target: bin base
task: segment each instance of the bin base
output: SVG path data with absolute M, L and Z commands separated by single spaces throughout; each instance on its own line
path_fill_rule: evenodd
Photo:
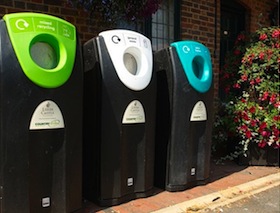
M 185 190 L 196 186 L 205 185 L 209 183 L 210 178 L 208 178 L 204 180 L 198 180 L 191 182 L 189 182 L 185 185 L 167 185 L 166 187 L 166 191 L 173 192 L 183 191 Z
M 113 206 L 118 205 L 122 203 L 128 202 L 135 199 L 147 197 L 154 195 L 156 193 L 156 189 L 154 188 L 152 188 L 144 192 L 138 192 L 131 194 L 126 195 L 118 198 L 106 199 L 101 199 L 97 201 L 97 202 L 99 206 L 105 206 L 103 207 L 109 206 Z

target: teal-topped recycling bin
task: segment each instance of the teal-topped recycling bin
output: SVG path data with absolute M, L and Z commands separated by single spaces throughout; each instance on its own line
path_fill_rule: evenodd
M 192 186 L 207 182 L 210 174 L 211 139 L 213 120 L 213 93 L 212 64 L 209 50 L 201 43 L 193 41 L 182 41 L 172 43 L 169 47 L 154 53 L 154 68 L 157 74 L 158 83 L 157 86 L 157 118 L 155 156 L 155 185 L 170 191 L 180 191 Z
M 0 21 L 0 198 L 0 213 L 12 213 L 16 212 L 27 213 L 50 212 L 61 213 L 72 212 L 81 208 L 82 198 L 81 192 L 82 146 L 82 100 L 83 76 L 81 54 L 75 26 L 66 21 L 49 15 L 34 13 L 16 13 L 5 15 Z

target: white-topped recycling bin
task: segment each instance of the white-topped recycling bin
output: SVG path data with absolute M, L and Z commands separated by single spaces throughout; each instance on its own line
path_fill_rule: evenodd
M 156 86 L 155 77 L 153 73 L 153 60 L 150 40 L 141 34 L 133 31 L 125 30 L 112 30 L 102 32 L 96 37 L 85 43 L 84 48 L 85 83 L 84 96 L 85 101 L 84 106 L 84 171 L 83 175 L 84 191 L 84 196 L 88 199 L 96 202 L 100 205 L 113 205 L 136 198 L 150 195 L 153 190 L 154 146 Z

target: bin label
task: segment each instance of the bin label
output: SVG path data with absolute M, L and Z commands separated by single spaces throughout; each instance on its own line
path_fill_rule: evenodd
M 194 176 L 196 173 L 196 168 L 191 168 L 191 176 Z
M 190 121 L 203 121 L 207 120 L 207 113 L 205 105 L 203 101 L 198 101 L 195 105 L 193 109 L 191 114 Z
M 50 206 L 51 205 L 50 198 L 51 197 L 44 197 L 46 198 L 42 198 L 42 207 L 45 208 Z
M 122 121 L 123 124 L 143 123 L 145 123 L 145 114 L 144 109 L 140 101 L 136 100 L 133 100 L 127 107 L 124 113 Z
M 133 186 L 133 178 L 131 177 L 127 179 L 127 186 Z
M 61 111 L 56 103 L 50 100 L 46 100 L 39 104 L 35 110 L 32 116 L 29 129 L 32 130 L 51 129 L 55 129 L 64 128 L 64 120 Z

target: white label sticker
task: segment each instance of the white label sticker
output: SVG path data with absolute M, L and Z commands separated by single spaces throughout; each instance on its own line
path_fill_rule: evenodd
M 196 170 L 195 168 L 191 168 L 191 173 L 192 177 L 194 174 L 195 176 Z
M 138 100 L 134 100 L 128 105 L 124 113 L 122 121 L 123 124 L 142 123 L 145 123 L 145 114 L 144 109 L 142 105 Z
M 48 129 L 53 129 L 64 128 L 64 120 L 61 111 L 56 103 L 50 100 L 45 100 L 47 101 L 42 102 L 35 110 L 32 116 L 29 129 L 31 130 Z
M 128 178 L 127 181 L 127 186 L 132 186 L 133 184 L 133 178 Z
M 207 113 L 205 105 L 203 101 L 198 101 L 195 105 L 192 111 L 190 121 L 203 121 L 207 120 Z
M 45 207 L 43 208 L 48 207 L 51 205 L 50 202 L 50 197 L 44 197 L 46 198 L 42 198 L 42 207 Z

